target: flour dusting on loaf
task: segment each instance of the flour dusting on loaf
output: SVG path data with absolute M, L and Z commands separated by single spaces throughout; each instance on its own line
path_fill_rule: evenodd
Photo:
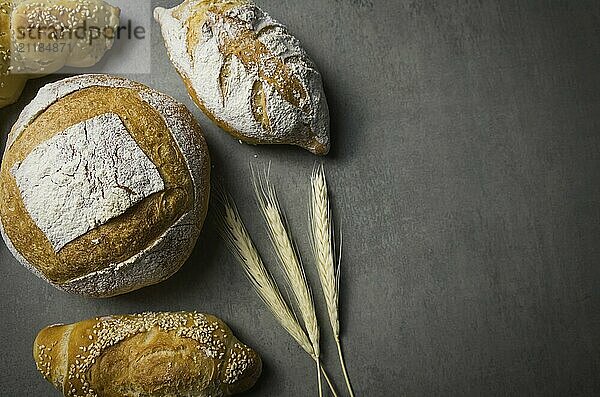
M 24 204 L 31 217 L 58 251 L 71 241 L 124 212 L 145 198 L 164 189 L 164 184 L 155 165 L 147 157 L 128 133 L 120 118 L 114 114 L 103 114 L 72 126 L 35 148 L 22 163 L 16 164 L 11 171 L 20 189 Z
M 322 156 L 329 151 L 329 114 L 320 74 L 296 38 L 289 33 L 286 27 L 276 21 L 254 4 L 241 0 L 187 0 L 173 9 L 155 8 L 155 18 L 160 24 L 167 49 L 172 62 L 184 80 L 192 97 L 203 111 L 224 129 L 236 137 L 252 144 L 295 144 Z

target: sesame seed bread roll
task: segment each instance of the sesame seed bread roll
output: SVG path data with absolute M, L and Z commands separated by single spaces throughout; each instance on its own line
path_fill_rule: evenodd
M 276 21 L 254 4 L 244 0 L 187 0 L 172 9 L 156 8 L 154 15 L 161 27 L 166 47 L 172 62 L 184 81 L 190 95 L 209 118 L 236 138 L 251 144 L 290 144 L 299 146 L 319 155 L 327 154 L 330 146 L 329 129 L 329 113 L 320 74 L 297 39 L 289 33 L 286 27 Z
M 17 101 L 29 77 L 27 74 L 10 74 L 11 43 L 10 28 L 10 14 L 12 10 L 12 2 L 0 0 L 0 109 Z
M 105 53 L 113 46 L 115 35 L 119 25 L 120 9 L 100 0 L 26 0 L 14 1 L 0 0 L 0 108 L 13 103 L 18 99 L 27 79 L 57 72 L 65 66 L 78 67 L 90 67 L 98 63 Z
M 81 75 L 46 85 L 23 111 L 10 133 L 0 169 L 0 231 L 8 248 L 23 265 L 44 280 L 63 291 L 96 297 L 110 297 L 163 281 L 177 271 L 190 255 L 201 230 L 207 211 L 210 186 L 210 162 L 208 150 L 201 129 L 187 108 L 170 97 L 135 82 L 106 75 Z
M 227 396 L 243 392 L 252 387 L 260 376 L 262 369 L 261 357 L 253 350 L 239 341 L 224 322 L 214 316 L 195 313 L 145 313 L 137 315 L 114 316 L 97 318 L 69 325 L 56 325 L 45 328 L 38 335 L 34 343 L 33 354 L 38 369 L 47 380 L 66 396 L 99 397 L 132 397 L 147 396 L 158 397 L 177 396 L 214 397 Z

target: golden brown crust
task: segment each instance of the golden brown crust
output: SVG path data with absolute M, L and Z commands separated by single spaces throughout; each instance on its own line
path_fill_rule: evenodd
M 204 0 L 199 2 L 193 7 L 194 11 L 190 17 L 186 20 L 186 26 L 188 29 L 186 40 L 188 52 L 192 57 L 193 51 L 202 36 L 202 28 L 206 19 L 207 14 L 210 12 L 221 15 L 235 7 L 250 3 L 245 0 Z M 175 17 L 182 18 L 183 16 L 180 12 L 176 12 Z
M 67 373 L 69 350 L 69 342 L 68 342 L 75 325 L 57 326 L 47 327 L 44 331 L 39 333 L 34 342 L 33 355 L 38 368 L 44 375 L 47 380 L 53 383 L 54 387 L 61 388 Z
M 142 385 L 146 393 L 151 394 L 161 393 L 165 394 L 176 395 L 178 390 L 206 389 L 218 368 L 212 360 L 205 360 L 195 341 L 191 339 L 181 338 L 171 333 L 154 328 L 148 332 L 138 334 L 108 349 L 100 358 L 90 371 L 90 386 L 100 395 L 106 397 L 121 397 L 133 385 Z M 139 371 L 132 372 L 131 368 L 138 368 Z
M 260 358 L 257 353 L 237 340 L 227 325 L 214 316 L 191 313 L 146 313 L 139 315 L 106 317 L 93 319 L 70 325 L 48 327 L 39 333 L 34 345 L 34 356 L 38 368 L 46 378 L 67 396 L 92 396 L 115 397 L 144 395 L 157 397 L 178 395 L 213 396 L 229 395 L 244 391 L 252 387 L 260 375 L 262 366 Z
M 12 8 L 12 1 L 0 0 L 0 49 L 10 49 L 9 29 L 10 31 L 10 12 Z M 7 64 L 1 61 L 6 61 L 0 58 L 0 64 L 4 66 Z
M 188 52 L 193 59 L 193 50 L 203 37 L 202 28 L 208 12 L 218 15 L 230 25 L 236 27 L 237 34 L 224 37 L 219 50 L 225 58 L 225 66 L 231 57 L 236 57 L 241 61 L 245 68 L 250 70 L 254 69 L 258 70 L 260 79 L 275 88 L 281 96 L 296 107 L 303 107 L 302 105 L 308 105 L 308 94 L 297 77 L 293 75 L 282 59 L 271 52 L 264 43 L 259 40 L 259 33 L 247 28 L 240 20 L 227 16 L 227 11 L 244 4 L 249 4 L 249 1 L 239 0 L 219 1 L 209 0 L 200 2 L 193 7 L 194 11 L 185 24 L 188 28 L 187 35 L 187 44 Z M 265 117 L 267 112 L 260 112 Z
M 61 283 L 105 268 L 114 263 L 123 262 L 147 247 L 192 206 L 194 194 L 192 181 L 182 154 L 159 113 L 140 98 L 136 90 L 123 88 L 101 87 L 90 87 L 62 98 L 37 117 L 22 133 L 6 153 L 0 172 L 0 196 L 4 205 L 0 206 L 0 212 L 7 235 L 24 258 L 40 270 L 51 281 Z M 117 114 L 142 150 L 156 166 L 165 184 L 165 190 L 149 197 L 120 216 L 74 240 L 56 254 L 47 238 L 30 217 L 25 208 L 15 180 L 9 173 L 14 164 L 23 160 L 37 146 L 68 127 L 95 116 L 108 112 Z
M 190 80 L 180 73 L 179 73 L 183 81 L 190 96 L 194 102 L 205 115 L 219 127 L 237 139 L 249 144 L 254 145 L 264 144 L 264 141 L 260 139 L 256 139 L 243 135 L 237 130 L 224 121 L 218 118 L 213 112 L 209 111 L 203 102 L 198 96 L 192 86 Z M 329 146 L 323 144 L 313 137 L 313 138 L 307 141 L 300 140 L 298 141 L 291 141 L 287 138 L 280 141 L 271 140 L 270 144 L 294 145 L 305 148 L 315 154 L 323 156 L 329 153 Z

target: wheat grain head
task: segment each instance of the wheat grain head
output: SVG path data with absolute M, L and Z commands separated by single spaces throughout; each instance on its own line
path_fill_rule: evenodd
M 219 224 L 219 230 L 232 253 L 236 256 L 255 290 L 280 324 L 297 342 L 305 351 L 315 359 L 317 358 L 311 342 L 293 314 L 283 297 L 273 278 L 265 266 L 241 218 L 233 200 L 220 190 L 218 197 L 222 205 Z
M 311 205 L 309 210 L 311 227 L 311 239 L 313 251 L 323 292 L 325 297 L 328 314 L 334 335 L 338 340 L 340 331 L 338 312 L 339 296 L 339 264 L 336 268 L 333 249 L 333 232 L 330 211 L 330 207 L 326 180 L 323 165 L 314 168 L 311 178 Z
M 288 286 L 292 292 L 298 307 L 316 356 L 320 356 L 320 333 L 312 294 L 297 250 L 294 244 L 278 200 L 274 187 L 269 181 L 268 174 L 262 179 L 253 172 L 253 180 L 258 203 L 265 220 L 271 241 L 282 269 Z

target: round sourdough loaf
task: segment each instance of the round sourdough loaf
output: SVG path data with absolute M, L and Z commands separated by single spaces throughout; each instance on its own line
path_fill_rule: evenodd
M 187 108 L 168 96 L 126 79 L 104 75 L 81 75 L 46 85 L 23 111 L 10 132 L 0 171 L 0 230 L 9 249 L 20 262 L 44 280 L 64 291 L 98 297 L 114 296 L 165 280 L 177 271 L 190 255 L 202 227 L 208 206 L 210 161 L 207 147 L 200 128 Z

